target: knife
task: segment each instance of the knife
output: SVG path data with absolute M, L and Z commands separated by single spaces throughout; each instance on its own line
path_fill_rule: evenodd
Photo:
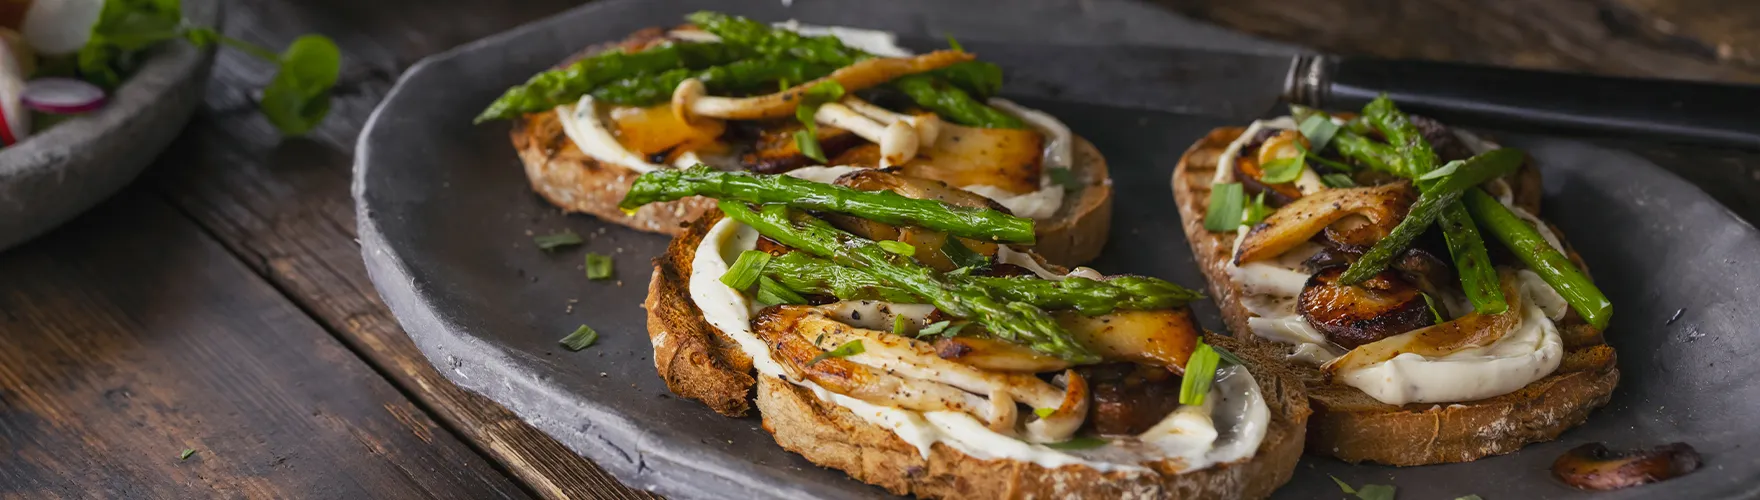
M 1284 114 L 1280 102 L 1336 110 L 1354 110 L 1385 92 L 1405 110 L 1446 121 L 1495 128 L 1557 132 L 1579 135 L 1643 136 L 1678 141 L 1760 149 L 1760 87 L 1672 80 L 1620 78 L 1447 63 L 1313 54 L 1255 54 L 1180 48 L 1136 46 L 1089 46 L 961 41 L 963 49 L 1004 68 L 1006 94 L 1214 116 L 1243 121 Z M 945 48 L 945 42 L 906 39 L 904 45 L 913 49 Z

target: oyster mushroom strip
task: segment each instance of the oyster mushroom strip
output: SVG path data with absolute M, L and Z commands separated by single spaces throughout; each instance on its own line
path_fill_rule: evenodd
M 1410 184 L 1404 181 L 1380 186 L 1337 189 L 1330 189 L 1302 197 L 1272 213 L 1246 235 L 1235 256 L 1236 265 L 1273 258 L 1309 240 L 1315 235 L 1348 218 L 1355 216 L 1366 220 L 1379 237 L 1384 237 L 1398 224 L 1413 201 L 1414 195 Z M 1349 232 L 1365 231 L 1361 223 L 1347 222 Z M 1361 237 L 1340 237 L 1353 239 Z
M 989 372 L 936 357 L 934 346 L 910 338 L 854 327 L 834 320 L 818 309 L 801 306 L 782 306 L 765 310 L 754 322 L 757 333 L 769 343 L 790 371 L 835 392 L 866 401 L 923 411 L 951 410 L 965 412 L 986 421 L 993 430 L 1012 435 L 1018 415 L 1013 406 L 1017 401 L 1035 408 L 1055 409 L 1049 416 L 1029 422 L 1026 427 L 1030 439 L 1046 442 L 1067 440 L 1080 426 L 1087 412 L 1086 382 L 1073 372 L 1069 372 L 1069 389 L 1063 391 L 1032 375 Z M 862 342 L 863 352 L 839 359 L 823 359 L 813 362 L 822 352 L 855 341 Z
M 856 135 L 875 143 L 880 147 L 880 167 L 890 167 L 904 163 L 915 157 L 920 144 L 918 131 L 905 121 L 893 121 L 889 123 L 883 123 L 870 118 L 841 103 L 839 102 L 822 104 L 813 115 L 814 120 L 819 123 L 848 130 Z
M 931 71 L 974 59 L 972 54 L 955 51 L 938 51 L 909 58 L 876 58 L 862 60 L 834 71 L 828 76 L 803 83 L 777 93 L 760 96 L 738 98 L 709 96 L 703 82 L 693 79 L 684 80 L 674 91 L 672 98 L 673 109 L 683 121 L 690 122 L 695 116 L 739 120 L 756 120 L 791 116 L 804 95 L 822 82 L 835 81 L 848 93 L 879 85 L 902 76 Z
M 1386 338 L 1357 347 L 1321 366 L 1324 374 L 1330 379 L 1338 375 L 1389 360 L 1403 353 L 1411 353 L 1423 356 L 1442 356 L 1461 350 L 1489 346 L 1521 325 L 1521 309 L 1511 307 L 1500 313 L 1490 315 L 1474 312 L 1453 320 Z M 1520 297 L 1521 291 L 1514 273 L 1505 270 L 1500 275 L 1502 289 L 1507 297 Z
M 1089 316 L 1073 311 L 1054 312 L 1055 319 L 1081 344 L 1097 353 L 1104 361 L 1129 362 L 1164 368 L 1176 374 L 1182 374 L 1201 334 L 1186 308 L 1172 310 L 1122 310 L 1097 316 Z M 1038 353 L 1022 346 L 980 336 L 960 336 L 937 341 L 937 353 L 942 357 L 990 370 L 1023 372 L 1042 372 L 1069 368 L 1071 363 Z

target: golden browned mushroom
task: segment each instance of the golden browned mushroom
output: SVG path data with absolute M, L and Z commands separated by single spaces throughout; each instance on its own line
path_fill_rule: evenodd
M 1453 320 L 1396 335 L 1361 345 L 1322 366 L 1323 371 L 1328 377 L 1362 368 L 1391 359 L 1403 353 L 1412 353 L 1424 356 L 1440 356 L 1464 349 L 1490 345 L 1521 325 L 1521 307 L 1511 307 L 1504 312 L 1494 315 L 1470 313 Z M 1505 297 L 1521 297 L 1517 279 L 1507 271 L 1501 279 Z
M 1275 211 L 1246 235 L 1235 256 L 1236 265 L 1275 257 L 1305 242 L 1334 223 L 1351 216 L 1360 216 L 1376 226 L 1389 231 L 1398 224 L 1416 197 L 1409 183 L 1402 182 L 1372 187 L 1329 189 L 1303 197 Z
M 1599 443 L 1591 443 L 1574 448 L 1558 458 L 1552 466 L 1553 475 L 1572 487 L 1593 490 L 1612 490 L 1675 478 L 1694 471 L 1701 466 L 1701 457 L 1693 447 L 1685 443 L 1671 443 L 1646 450 L 1614 451 Z
M 1309 324 L 1339 346 L 1349 349 L 1432 324 L 1433 317 L 1419 289 L 1395 272 L 1385 271 L 1356 285 L 1343 285 L 1335 282 L 1345 269 L 1343 265 L 1322 270 L 1309 279 L 1297 301 L 1297 309 Z

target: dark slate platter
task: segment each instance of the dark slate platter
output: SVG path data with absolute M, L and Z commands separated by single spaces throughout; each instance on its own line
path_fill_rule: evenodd
M 803 1 L 789 10 L 773 0 L 672 2 L 606 0 L 429 58 L 407 72 L 368 124 L 358 146 L 355 189 L 364 259 L 381 295 L 428 358 L 452 381 L 496 400 L 574 450 L 595 460 L 628 484 L 680 498 L 883 498 L 886 494 L 779 449 L 754 418 L 724 419 L 696 403 L 672 397 L 654 373 L 641 304 L 650 270 L 648 260 L 662 250 L 667 239 L 576 216 L 563 216 L 531 193 L 501 124 L 471 126 L 470 118 L 503 89 L 590 43 L 614 39 L 642 27 L 673 24 L 687 12 L 708 7 L 768 19 L 882 28 L 920 36 L 958 35 L 963 39 L 1192 45 L 1262 51 L 1293 50 L 1195 23 L 1136 3 L 1031 1 L 1010 3 Z M 1567 140 L 1499 134 L 1539 158 L 1548 181 L 1545 214 L 1569 235 L 1619 309 L 1608 340 L 1620 350 L 1624 379 L 1612 403 L 1558 441 L 1467 464 L 1406 468 L 1349 465 L 1327 458 L 1306 458 L 1278 498 L 1337 497 L 1330 474 L 1350 483 L 1397 484 L 1402 498 L 1588 498 L 1550 478 L 1545 469 L 1561 451 L 1591 440 L 1624 447 L 1686 440 L 1705 454 L 1706 469 L 1685 478 L 1594 498 L 1750 498 L 1760 495 L 1760 429 L 1750 418 L 1760 411 L 1760 365 L 1748 359 L 1760 349 L 1753 325 L 1760 315 L 1752 296 L 1760 282 L 1760 234 L 1700 190 L 1637 155 Z M 1112 237 L 1097 268 L 1156 276 L 1196 286 L 1203 283 L 1179 227 L 1167 179 L 1186 146 L 1223 121 L 1214 118 L 1026 100 L 1058 116 L 1101 148 L 1112 166 L 1117 192 Z M 567 228 L 588 238 L 585 247 L 545 254 L 532 246 L 530 237 Z M 580 269 L 584 251 L 615 255 L 618 282 L 588 282 Z M 584 322 L 602 333 L 598 346 L 579 352 L 562 350 L 555 341 Z M 1216 308 L 1206 302 L 1197 308 L 1206 327 L 1221 328 Z

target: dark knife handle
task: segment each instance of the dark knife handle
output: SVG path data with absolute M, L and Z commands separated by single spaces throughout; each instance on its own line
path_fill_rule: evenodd
M 1729 85 L 1672 80 L 1619 78 L 1422 61 L 1392 60 L 1321 55 L 1297 57 L 1286 95 L 1293 102 L 1324 108 L 1347 109 L 1359 107 L 1383 92 L 1389 94 L 1404 110 L 1445 120 L 1485 126 L 1518 129 L 1547 129 L 1589 135 L 1638 135 L 1679 141 L 1760 148 L 1760 86 Z

